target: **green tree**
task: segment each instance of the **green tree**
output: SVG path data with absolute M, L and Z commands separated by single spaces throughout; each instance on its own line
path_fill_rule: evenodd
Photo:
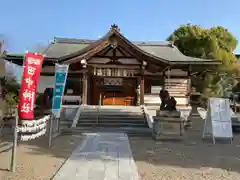
M 188 56 L 196 57 L 206 59 L 214 59 L 219 60 L 223 63 L 218 69 L 216 75 L 208 74 L 202 80 L 198 77 L 192 77 L 193 82 L 198 85 L 197 90 L 204 93 L 207 96 L 220 96 L 220 89 L 227 89 L 228 83 L 225 82 L 229 80 L 229 83 L 233 83 L 231 76 L 239 71 L 236 65 L 236 58 L 233 52 L 236 48 L 238 42 L 236 38 L 225 28 L 221 26 L 213 27 L 209 29 L 203 28 L 198 25 L 187 24 L 181 26 L 177 29 L 169 36 L 167 40 L 172 41 L 179 49 L 182 53 Z M 225 78 L 225 80 L 218 83 L 221 78 Z M 220 77 L 219 74 L 226 74 Z
M 20 84 L 19 84 L 14 76 L 10 74 L 8 74 L 3 78 L 1 78 L 2 83 L 3 87 L 3 91 L 4 97 L 3 95 L 4 99 L 2 100 L 5 100 L 7 104 L 12 105 L 17 104 L 19 98 Z

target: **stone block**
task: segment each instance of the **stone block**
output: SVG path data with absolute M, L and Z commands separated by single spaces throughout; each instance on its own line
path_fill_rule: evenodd
M 180 117 L 181 115 L 182 114 L 178 111 L 173 111 L 161 110 L 157 110 L 156 112 L 156 116 L 171 117 Z
M 167 117 L 155 116 L 154 119 L 152 136 L 155 140 L 162 139 L 171 139 L 182 138 L 184 134 L 184 123 L 183 119 L 174 117 Z

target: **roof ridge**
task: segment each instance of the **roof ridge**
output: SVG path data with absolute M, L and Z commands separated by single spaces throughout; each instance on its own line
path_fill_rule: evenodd
M 145 41 L 131 41 L 131 42 L 136 44 L 139 45 L 147 45 L 158 46 L 162 46 L 163 44 L 163 46 L 167 45 L 171 45 L 173 44 L 169 41 L 154 41 L 156 40 L 152 41 L 147 41 L 149 40 Z
M 98 40 L 84 39 L 70 38 L 54 37 L 54 42 L 56 43 L 73 44 L 90 44 L 97 41 Z M 172 44 L 172 42 L 168 41 L 131 41 L 132 43 L 137 45 L 140 46 L 171 46 Z
M 54 37 L 54 42 L 57 43 L 73 44 L 81 44 L 79 43 L 84 44 L 89 44 L 94 42 L 98 40 L 83 39 L 69 38 Z

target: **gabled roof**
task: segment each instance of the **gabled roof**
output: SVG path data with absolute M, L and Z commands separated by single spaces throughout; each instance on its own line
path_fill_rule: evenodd
M 208 59 L 195 58 L 186 56 L 179 51 L 177 47 L 172 44 L 172 43 L 167 41 L 163 42 L 159 41 L 130 41 L 122 35 L 119 31 L 116 26 L 111 28 L 107 34 L 101 38 L 97 40 L 77 39 L 63 38 L 55 37 L 53 41 L 42 53 L 46 55 L 45 62 L 50 61 L 49 63 L 63 62 L 74 57 L 81 56 L 84 58 L 85 55 L 103 44 L 105 42 L 112 36 L 114 35 L 118 37 L 123 41 L 140 53 L 146 57 L 150 58 L 157 62 L 163 62 L 171 65 L 172 64 L 221 64 L 220 61 Z M 6 60 L 10 59 L 14 59 L 14 63 L 21 65 L 22 64 L 21 59 L 23 59 L 23 55 L 18 55 L 6 54 L 5 57 Z
M 172 45 L 172 43 L 168 41 L 132 41 L 132 43 L 148 53 L 158 57 L 166 60 L 175 62 L 182 61 L 190 61 L 211 62 L 214 60 L 208 59 L 203 59 L 186 56 L 181 53 L 176 46 Z M 65 38 L 55 37 L 53 42 L 48 48 L 45 52 L 46 56 L 50 58 L 57 58 L 57 59 L 76 52 L 85 48 L 97 40 L 79 39 L 75 39 Z
M 81 50 L 65 55 L 59 57 L 62 62 L 65 60 L 73 58 L 78 56 L 82 56 L 83 59 L 85 55 L 85 54 L 96 48 L 106 41 L 109 41 L 110 38 L 115 35 L 116 36 L 126 43 L 132 48 L 133 48 L 137 51 L 142 55 L 145 55 L 146 58 L 151 58 L 157 61 L 160 61 L 169 64 L 220 64 L 220 61 L 205 59 L 195 58 L 186 56 L 180 52 L 176 46 L 175 46 L 170 42 L 142 42 L 130 41 L 122 35 L 119 31 L 117 27 L 112 27 L 110 31 L 104 36 L 100 39 L 95 41 L 91 40 L 78 40 L 64 39 L 58 38 L 57 41 L 60 42 L 66 43 L 70 43 L 75 44 L 73 45 L 80 44 L 84 46 Z M 88 46 L 85 44 L 89 44 Z

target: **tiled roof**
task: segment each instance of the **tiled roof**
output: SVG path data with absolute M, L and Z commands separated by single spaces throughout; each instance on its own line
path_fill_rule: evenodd
M 177 48 L 176 46 L 172 45 L 172 43 L 167 41 L 132 41 L 132 43 L 136 45 L 141 49 L 146 52 L 157 57 L 170 61 L 176 62 L 193 61 L 199 61 L 204 62 L 208 61 L 210 62 L 213 60 L 202 59 L 198 58 L 194 58 L 183 55 Z M 96 41 L 94 40 L 79 39 L 59 38 L 54 38 L 54 40 L 44 52 L 48 58 L 58 58 L 78 51 L 86 47 L 92 43 Z

